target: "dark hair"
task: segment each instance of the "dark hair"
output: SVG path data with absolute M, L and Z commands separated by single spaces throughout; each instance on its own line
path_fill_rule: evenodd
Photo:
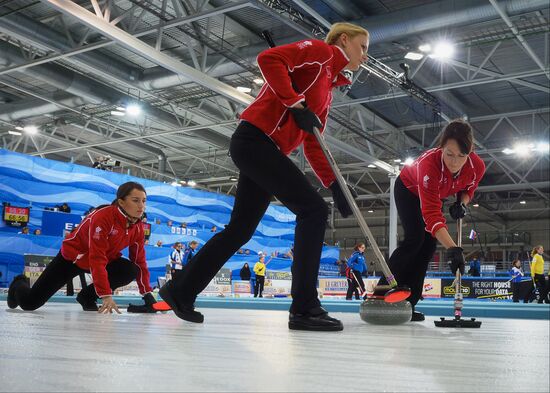
M 466 154 L 470 154 L 473 150 L 474 145 L 473 138 L 473 131 L 471 125 L 467 122 L 461 119 L 455 119 L 450 122 L 444 129 L 441 134 L 439 140 L 438 147 L 442 147 L 451 139 L 456 141 L 459 146 L 461 153 Z
M 357 243 L 354 247 L 354 251 L 358 251 L 359 247 L 364 246 L 365 246 L 365 243 L 361 242 Z
M 134 182 L 126 182 L 118 187 L 115 200 L 111 203 L 113 204 L 117 203 L 117 200 L 126 198 L 134 189 L 136 189 L 145 193 L 146 193 L 146 191 L 144 187 L 140 183 Z

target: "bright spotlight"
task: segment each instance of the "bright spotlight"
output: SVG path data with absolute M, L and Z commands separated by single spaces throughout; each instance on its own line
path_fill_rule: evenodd
M 111 115 L 118 116 L 124 116 L 125 114 L 125 112 L 121 111 L 111 111 L 111 113 L 110 111 Z
M 171 185 L 171 186 L 178 187 L 182 185 L 179 183 L 178 184 L 178 180 L 177 182 L 176 180 L 172 182 Z
M 137 104 L 129 104 L 126 108 L 127 115 L 128 114 L 132 116 L 138 116 L 141 112 L 141 107 Z
M 189 186 L 193 187 L 197 185 L 198 184 L 194 181 L 193 180 L 189 180 L 187 183 Z
M 440 42 L 434 47 L 433 54 L 430 55 L 432 58 L 445 59 L 451 58 L 454 53 L 454 46 L 447 42 Z
M 16 136 L 20 136 L 21 134 L 21 132 L 17 131 L 9 130 L 8 133 L 10 135 Z
M 393 162 L 398 163 L 399 163 L 403 160 L 399 159 L 394 159 Z
M 368 213 L 374 213 L 374 210 L 370 209 L 369 208 Z
M 523 200 L 519 202 L 520 204 L 524 205 L 527 203 L 525 202 L 527 201 Z
M 252 81 L 256 84 L 258 85 L 262 85 L 266 82 L 261 78 L 256 78 Z
M 253 90 L 252 89 L 248 87 L 238 86 L 236 89 L 241 92 L 244 93 L 249 93 Z
M 29 125 L 31 126 L 25 126 L 23 129 L 27 134 L 32 135 L 37 134 L 38 132 L 38 128 L 35 126 Z
M 547 142 L 542 142 L 538 143 L 534 150 L 544 153 L 549 153 L 550 147 L 549 143 Z
M 506 148 L 502 150 L 503 153 L 507 155 L 513 154 L 515 152 L 514 150 L 509 148 Z
M 418 47 L 418 48 L 421 52 L 425 52 L 426 53 L 431 52 L 431 48 L 432 49 L 430 44 L 423 44 Z
M 425 56 L 423 54 L 415 52 L 409 52 L 403 57 L 406 59 L 412 60 L 416 61 L 421 59 Z
M 531 151 L 531 147 L 529 145 L 525 144 L 519 144 L 513 147 L 515 148 L 513 149 L 516 154 L 521 157 L 525 157 L 528 156 Z
M 372 164 L 368 164 L 368 168 L 376 168 L 376 165 Z
M 414 161 L 414 159 L 410 157 L 406 158 L 406 159 L 404 163 L 406 165 L 411 165 Z
M 477 207 L 475 208 L 479 207 L 479 204 L 478 203 L 474 203 L 473 206 L 473 207 Z

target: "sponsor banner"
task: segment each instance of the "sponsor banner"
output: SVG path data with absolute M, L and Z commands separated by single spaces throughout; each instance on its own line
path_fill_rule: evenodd
M 501 279 L 493 279 L 489 280 L 485 279 L 463 279 L 461 290 L 464 298 L 489 299 L 509 299 L 512 297 L 511 282 L 505 278 Z M 454 297 L 455 289 L 453 285 L 453 279 L 441 279 L 441 291 L 442 297 Z
M 201 293 L 202 295 L 213 296 L 226 296 L 231 295 L 231 269 L 222 268 L 211 281 L 205 289 Z
M 422 295 L 425 298 L 440 298 L 441 296 L 441 279 L 437 278 L 425 278 L 424 283 Z
M 293 275 L 289 272 L 279 271 L 269 271 L 269 269 L 266 273 L 265 277 L 266 281 L 267 279 L 272 280 L 291 280 Z
M 50 211 L 44 210 L 42 217 L 42 231 L 43 235 L 54 236 L 65 236 L 65 234 L 70 232 L 79 225 L 82 219 L 82 215 L 59 212 Z
M 323 296 L 341 296 L 345 297 L 348 287 L 348 283 L 346 278 L 319 278 L 319 294 Z M 367 294 L 371 295 L 373 292 L 375 287 L 379 280 L 379 278 L 363 278 Z
M 235 280 L 231 282 L 232 292 L 235 296 L 236 297 L 250 297 L 254 295 L 251 292 L 252 288 L 251 283 L 250 281 L 236 280 Z
M 266 295 L 271 296 L 289 296 L 291 291 L 291 280 L 287 279 L 269 279 L 265 278 L 263 296 L 265 297 Z

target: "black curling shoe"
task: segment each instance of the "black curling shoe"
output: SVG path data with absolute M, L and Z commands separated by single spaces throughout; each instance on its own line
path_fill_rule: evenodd
M 84 296 L 86 294 L 81 290 L 78 294 L 76 298 L 77 302 L 82 306 L 84 312 L 85 311 L 93 311 L 97 312 L 99 309 L 97 305 L 96 300 L 88 299 Z
M 7 298 L 7 304 L 10 309 L 15 309 L 18 305 L 17 301 L 15 297 L 15 293 L 19 285 L 24 284 L 29 285 L 29 281 L 25 275 L 21 274 L 15 277 L 9 287 Z
M 185 305 L 181 306 L 176 302 L 175 298 L 172 294 L 171 289 L 171 280 L 159 290 L 159 294 L 162 298 L 173 310 L 177 317 L 184 320 L 195 323 L 201 323 L 205 320 L 203 314 L 195 310 L 192 304 Z
M 343 331 L 343 325 L 340 320 L 333 318 L 328 315 L 328 312 L 321 307 L 316 307 L 303 314 L 295 313 L 296 314 L 290 313 L 288 327 L 292 330 L 322 331 Z
M 411 320 L 413 322 L 424 321 L 425 319 L 424 313 L 416 311 L 413 310 Z

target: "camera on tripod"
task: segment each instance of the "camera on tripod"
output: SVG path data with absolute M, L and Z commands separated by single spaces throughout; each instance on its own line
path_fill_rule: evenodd
M 120 165 L 120 161 L 114 159 L 110 156 L 109 155 L 105 156 L 102 156 L 98 157 L 97 161 L 93 163 L 93 168 L 95 168 L 105 170 L 112 170 L 112 168 L 121 166 Z

